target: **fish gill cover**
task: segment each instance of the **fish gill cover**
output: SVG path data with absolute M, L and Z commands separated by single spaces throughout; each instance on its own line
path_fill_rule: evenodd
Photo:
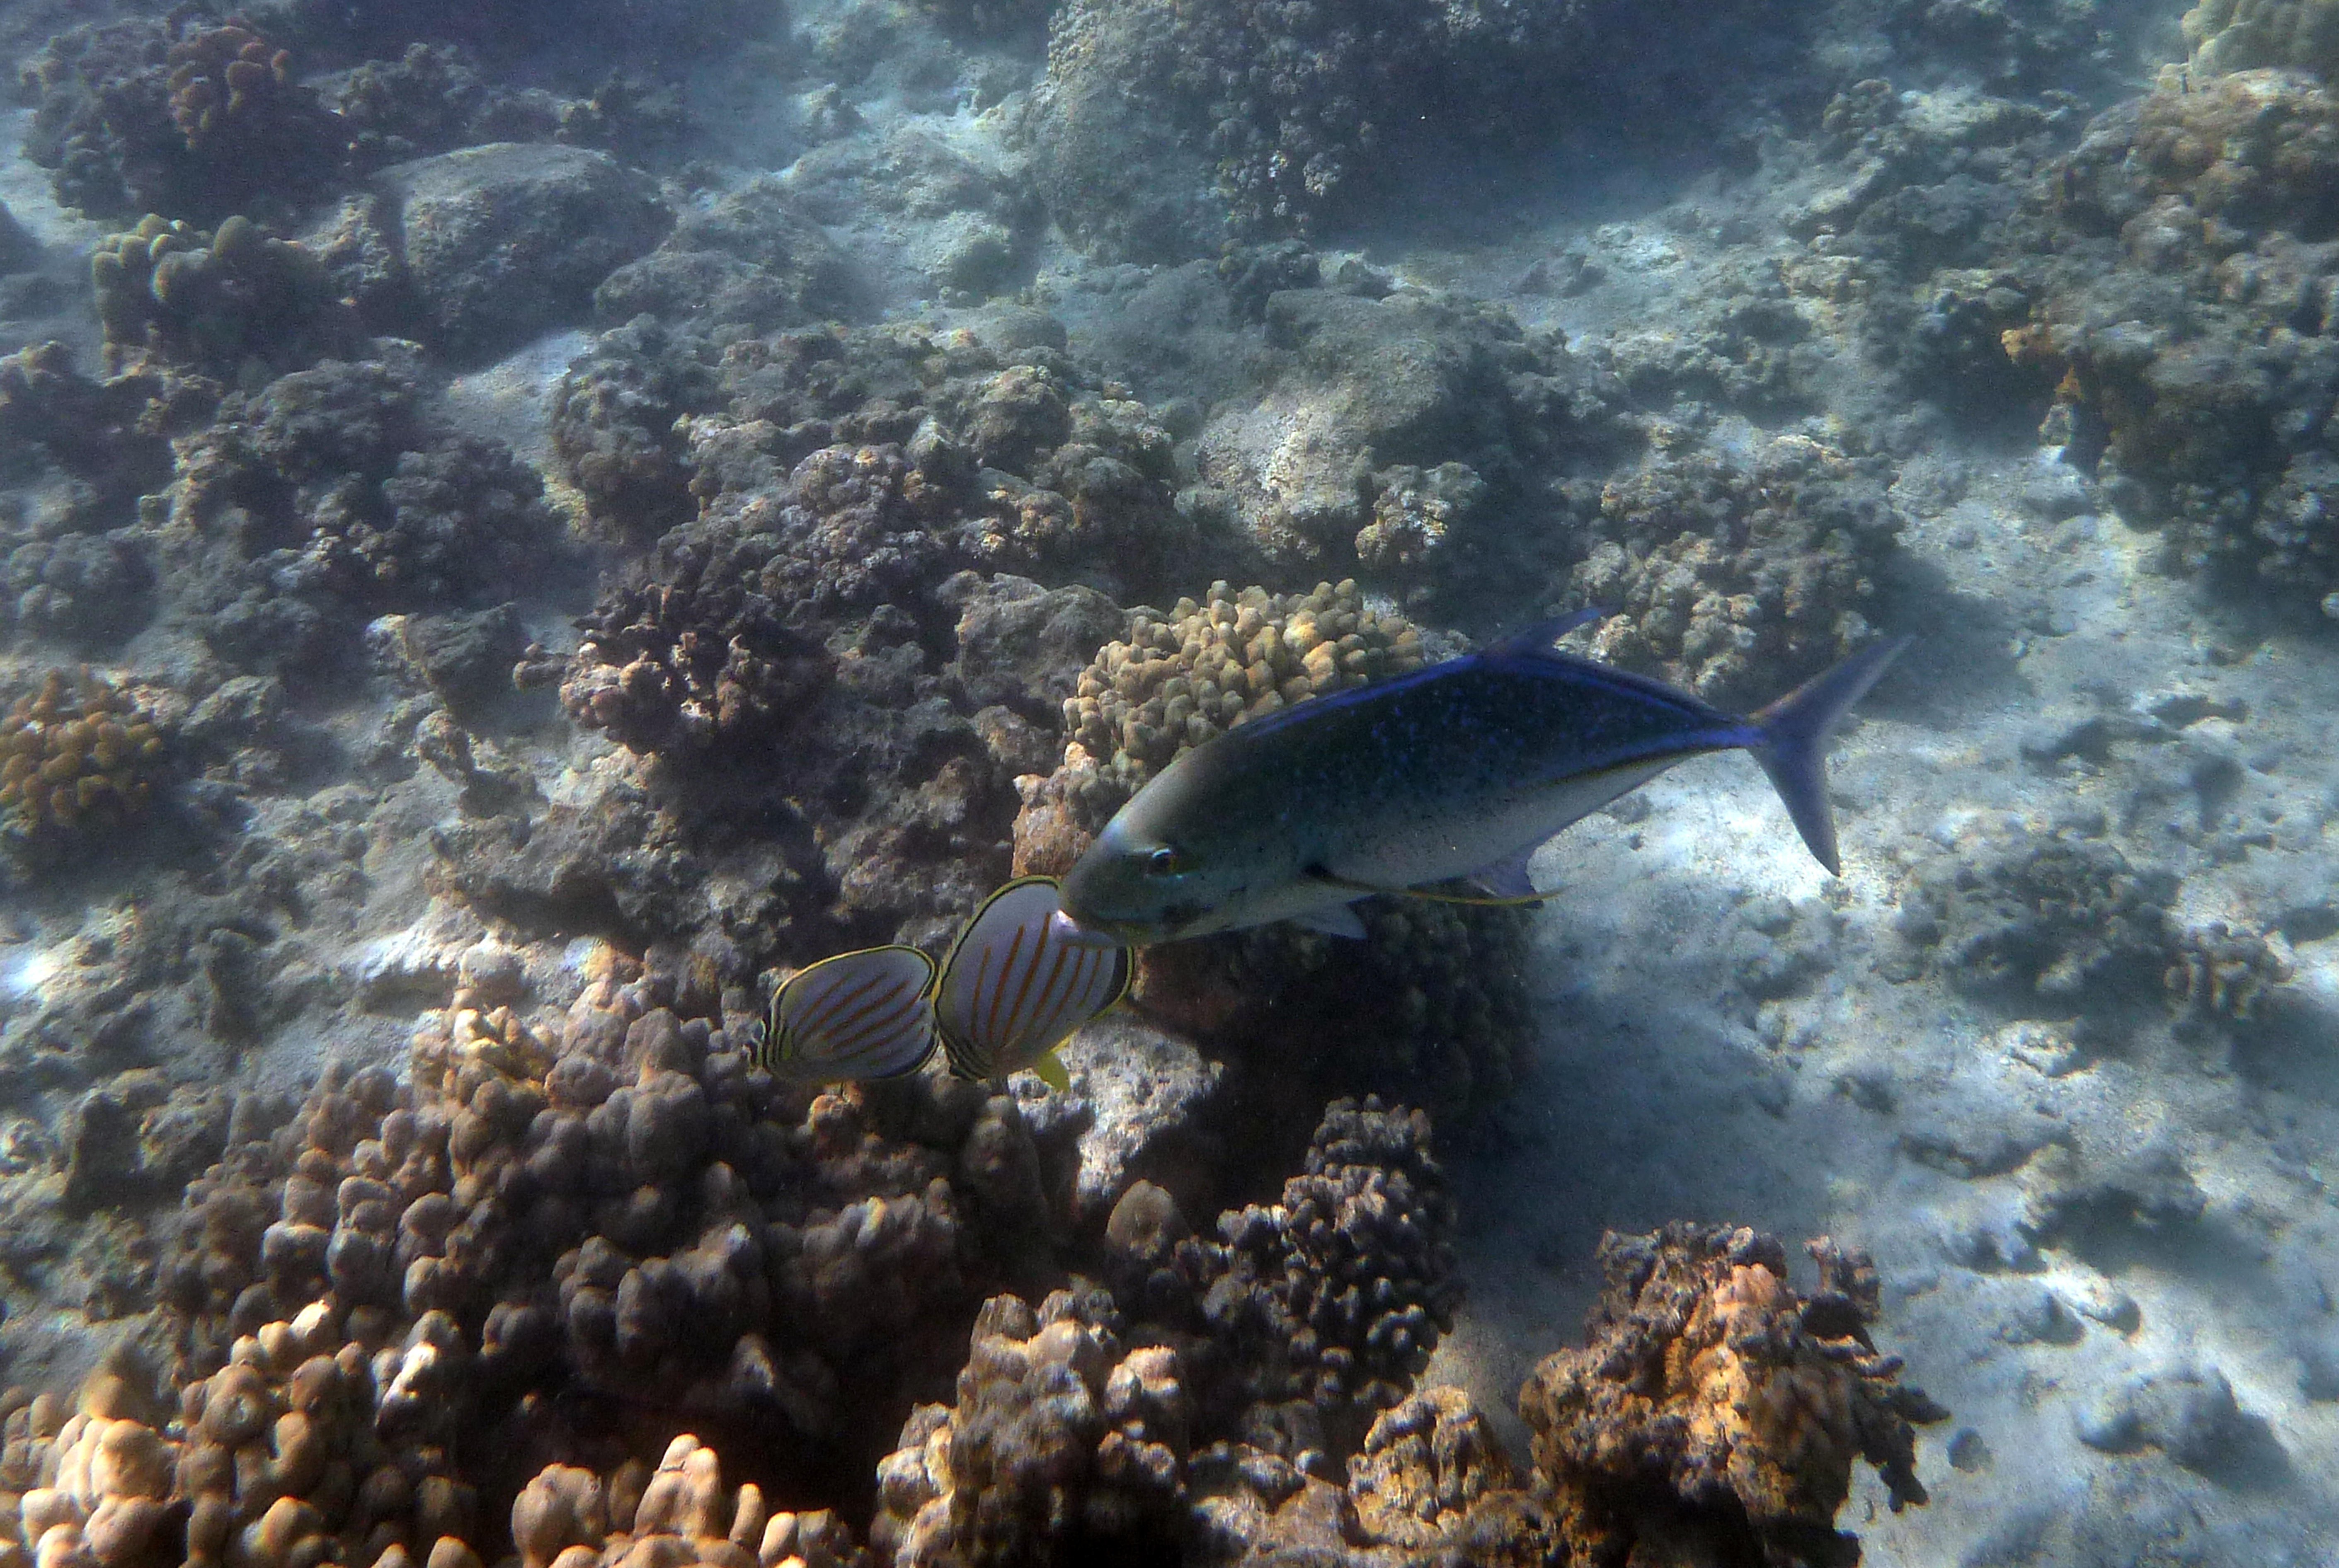
M 932 0 L 179 7 L 0 0 L 23 109 L 0 186 L 0 1568 L 541 1568 L 1021 1563 L 2321 1562 L 2339 1532 L 2339 1230 L 2328 1201 L 2339 971 L 2330 693 L 2338 691 L 2332 5 L 2322 0 L 1733 0 L 1728 4 Z M 1210 735 L 1585 608 L 1570 646 L 1740 712 L 1888 637 L 1919 636 L 1832 758 L 1844 875 L 1818 873 L 1752 769 L 1704 764 L 1617 800 L 1542 853 L 1540 911 L 1368 900 L 1358 942 L 1279 924 L 1140 953 L 1133 1000 L 1064 1044 L 1064 1082 L 791 1084 L 754 1064 L 782 977 L 834 955 L 903 943 L 934 960 L 1002 883 L 1062 871 L 1134 790 Z

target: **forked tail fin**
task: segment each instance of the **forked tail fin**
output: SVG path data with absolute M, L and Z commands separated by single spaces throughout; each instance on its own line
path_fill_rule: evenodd
M 1752 753 L 1766 772 L 1810 851 L 1831 874 L 1840 874 L 1840 860 L 1825 777 L 1825 751 L 1831 734 L 1850 710 L 1913 639 L 1906 636 L 1880 642 L 1855 653 L 1749 717 L 1764 737 Z

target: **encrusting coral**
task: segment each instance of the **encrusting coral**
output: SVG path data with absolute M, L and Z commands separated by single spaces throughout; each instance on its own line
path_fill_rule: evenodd
M 18 698 L 0 721 L 0 822 L 19 840 L 37 840 L 119 827 L 147 814 L 166 749 L 154 720 L 133 697 L 97 676 L 50 669 L 37 691 Z
M 1913 1386 L 1896 1382 L 1901 1362 L 1873 1348 L 1867 1326 L 1878 1314 L 1878 1280 L 1865 1255 L 1814 1241 L 1821 1287 L 1807 1298 L 1787 1285 L 1784 1247 L 1750 1230 L 1675 1224 L 1645 1238 L 1607 1234 L 1599 1251 L 1607 1287 L 1590 1318 L 1587 1348 L 1558 1352 L 1537 1366 L 1520 1393 L 1520 1412 L 1532 1432 L 1535 1465 L 1568 1536 L 1584 1561 L 1743 1562 L 1844 1568 L 1859 1560 L 1858 1541 L 1833 1529 L 1858 1458 L 1879 1468 L 1895 1510 L 1928 1499 L 1913 1471 L 1913 1426 L 1947 1414 Z

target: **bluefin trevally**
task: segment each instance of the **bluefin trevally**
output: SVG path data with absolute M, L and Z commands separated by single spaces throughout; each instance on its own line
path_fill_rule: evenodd
M 1869 646 L 1752 715 L 1733 715 L 1664 682 L 1565 653 L 1552 645 L 1597 611 L 1550 620 L 1479 651 L 1377 683 L 1300 703 L 1240 725 L 1174 759 L 1118 813 L 1062 882 L 1064 916 L 1091 940 L 1135 946 L 1294 919 L 1342 935 L 1364 934 L 1349 902 L 1374 892 L 1416 892 L 1469 876 L 1499 902 L 1535 897 L 1525 875 L 1526 856 L 1562 829 L 1691 756 L 1743 748 L 1764 768 L 1810 851 L 1831 874 L 1841 868 L 1822 768 L 1831 732 L 1908 643 L 1906 637 Z

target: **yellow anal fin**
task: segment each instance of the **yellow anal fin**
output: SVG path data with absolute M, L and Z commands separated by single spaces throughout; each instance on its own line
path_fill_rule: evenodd
M 1068 1070 L 1055 1049 L 1051 1049 L 1038 1057 L 1030 1069 L 1052 1090 L 1060 1093 L 1069 1093 L 1071 1086 Z

